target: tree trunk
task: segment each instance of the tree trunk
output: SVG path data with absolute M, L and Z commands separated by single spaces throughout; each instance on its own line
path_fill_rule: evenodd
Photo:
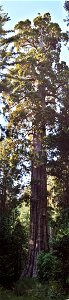
M 41 133 L 35 132 L 34 131 L 33 138 L 33 147 L 34 151 L 32 163 L 31 183 L 31 191 L 30 210 L 30 232 L 29 245 L 29 249 L 28 262 L 26 271 L 25 275 L 32 277 L 38 276 L 37 275 L 37 255 L 43 250 L 47 251 L 48 249 L 48 239 L 47 220 L 47 200 L 46 181 L 46 154 L 43 146 L 42 143 L 45 136 L 45 127 L 43 127 L 40 132 Z

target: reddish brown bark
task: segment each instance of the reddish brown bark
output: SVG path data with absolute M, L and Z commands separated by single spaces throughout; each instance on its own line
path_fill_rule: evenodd
M 45 129 L 43 129 L 42 128 L 41 133 L 34 133 L 33 138 L 34 153 L 33 155 L 34 157 L 32 163 L 31 185 L 31 191 L 30 210 L 30 229 L 29 248 L 28 263 L 26 271 L 26 275 L 32 277 L 37 275 L 37 255 L 43 250 L 48 250 L 48 239 L 47 220 L 47 201 L 46 182 L 46 158 L 45 151 L 42 145 L 43 138 L 45 135 Z

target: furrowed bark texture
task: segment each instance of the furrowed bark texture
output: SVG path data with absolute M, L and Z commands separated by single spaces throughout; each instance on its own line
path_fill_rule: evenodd
M 28 263 L 25 276 L 26 275 L 32 277 L 38 276 L 37 275 L 37 257 L 39 253 L 43 250 L 48 250 L 48 239 L 47 220 L 47 201 L 46 182 L 46 157 L 45 152 L 42 146 L 42 141 L 44 136 L 45 138 L 45 129 L 44 127 L 39 135 L 38 132 L 34 132 L 33 137 L 33 138 L 34 158 L 32 162 L 32 166 L 31 183 L 31 191 L 30 210 L 30 229 L 29 248 Z

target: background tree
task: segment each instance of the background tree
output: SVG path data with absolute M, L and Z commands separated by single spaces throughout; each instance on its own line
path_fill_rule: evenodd
M 11 139 L 5 138 L 6 139 L 1 142 L 0 143 L 0 283 L 5 286 L 7 287 L 11 287 L 13 283 L 14 282 L 18 279 L 25 264 L 27 254 L 28 242 L 28 227 L 27 223 L 28 223 L 25 219 L 29 219 L 28 214 L 28 212 L 26 212 L 26 204 L 28 207 L 27 201 L 29 204 L 29 199 L 27 191 L 25 192 L 24 191 L 23 180 L 23 176 L 24 170 L 17 166 L 20 166 L 19 160 L 19 156 L 17 152 L 15 152 L 14 145 L 14 144 Z M 26 198 L 22 196 L 22 193 L 26 194 Z M 25 201 L 25 206 L 21 204 L 24 203 Z M 22 178 L 22 183 L 21 181 Z M 29 207 L 28 210 L 29 212 Z M 22 214 L 22 219 L 21 217 Z
M 6 120 L 6 116 L 3 111 L 2 108 L 5 104 L 6 105 L 6 109 L 7 107 L 6 101 L 4 104 L 4 101 L 2 97 L 2 92 L 7 90 L 7 86 L 5 80 L 5 76 L 7 72 L 8 64 L 8 56 L 10 55 L 10 51 L 8 51 L 8 46 L 6 42 L 6 38 L 7 40 L 9 33 L 10 35 L 10 30 L 7 31 L 5 28 L 6 23 L 11 19 L 9 18 L 8 14 L 4 13 L 2 9 L 2 6 L 0 6 L 0 114 L 2 115 L 3 119 L 4 122 Z M 5 130 L 3 122 L 1 122 L 0 127 L 0 141 L 4 138 L 5 134 Z
M 69 134 L 69 114 L 68 95 L 68 88 L 69 90 L 68 83 L 68 76 L 69 70 L 67 65 L 63 62 L 60 63 L 62 64 L 58 64 L 57 75 L 58 94 L 57 99 L 57 106 L 56 121 L 56 125 L 55 130 L 53 135 L 50 131 L 49 138 L 50 143 L 51 159 L 53 160 L 50 160 L 50 168 L 52 165 L 51 173 L 52 171 L 52 175 L 56 176 L 56 177 L 59 181 L 59 183 L 61 187 L 61 192 L 59 198 L 59 206 L 61 206 L 64 210 L 64 207 L 68 207 L 69 203 L 68 204 L 69 198 L 68 193 L 69 195 L 68 189 L 69 189 L 68 185 L 69 179 L 68 181 L 69 175 L 69 148 L 68 144 Z M 62 192 L 62 197 L 61 195 Z
M 66 17 L 67 27 L 69 24 L 69 1 L 65 1 L 64 6 L 64 7 L 68 14 L 67 19 Z

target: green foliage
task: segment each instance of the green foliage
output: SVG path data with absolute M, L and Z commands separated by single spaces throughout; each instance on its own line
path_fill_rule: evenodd
M 66 291 L 66 293 L 68 293 L 69 287 L 69 234 L 68 219 L 68 215 L 69 213 L 67 209 L 61 213 L 59 217 L 58 215 L 54 224 L 53 222 L 54 229 L 53 227 L 52 245 L 52 252 L 46 253 L 42 252 L 38 257 L 38 275 L 41 281 L 45 281 L 56 280 L 58 283 L 61 282 L 61 285 L 64 291 Z
M 9 290 L 9 291 L 4 289 L 0 287 L 0 300 L 23 300 L 23 295 L 22 297 L 18 297 L 13 293 Z M 24 300 L 25 300 L 25 299 L 24 298 Z
M 68 22 L 67 23 L 67 27 L 69 24 L 69 1 L 66 0 L 64 4 L 64 7 L 67 13 L 68 13 L 67 16 L 67 17 L 64 21 Z M 69 39 L 69 38 L 68 37 L 68 39 Z
M 58 283 L 55 281 L 54 280 L 50 281 L 48 285 L 46 284 L 48 283 L 42 284 L 36 279 L 32 279 L 28 278 L 27 279 L 23 279 L 22 281 L 17 282 L 16 286 L 13 292 L 6 290 L 5 290 L 2 288 L 0 288 L 0 300 L 30 300 L 43 300 L 41 299 L 46 300 L 64 300 L 68 298 L 61 287 L 59 283 L 59 286 Z
M 62 274 L 61 276 L 63 288 L 67 291 L 69 290 L 69 235 L 68 231 L 67 234 L 65 234 L 62 232 L 61 234 L 61 232 L 56 235 L 58 236 L 55 236 L 54 240 L 53 247 L 56 253 L 58 259 L 60 259 L 61 263 L 61 274 Z
M 13 283 L 14 282 L 18 279 L 25 264 L 26 258 L 27 247 L 25 229 L 21 224 L 20 221 L 17 221 L 16 224 L 14 222 L 14 227 L 10 226 L 12 225 L 11 221 L 10 224 L 6 215 L 1 221 L 0 228 L 0 283 L 6 287 L 11 287 Z
M 57 260 L 57 256 L 50 252 L 47 253 L 41 252 L 38 257 L 38 263 L 37 261 L 38 269 L 38 275 L 41 281 L 48 281 L 48 283 L 50 279 L 54 279 L 58 280 L 59 279 L 60 281 L 61 277 L 61 273 L 62 267 L 61 262 L 58 258 Z
M 45 300 L 45 299 L 47 295 L 47 291 L 48 289 L 47 284 L 43 285 L 45 284 L 42 285 L 38 279 L 34 278 L 23 278 L 22 282 L 20 279 L 17 283 L 15 289 L 15 293 L 18 297 L 19 296 L 25 295 L 23 296 L 27 298 L 25 299 L 29 299 L 33 300 L 37 299 L 39 300 L 43 299 Z
M 60 299 L 64 299 L 64 294 L 68 295 L 69 291 L 69 237 L 65 237 L 64 235 L 63 239 L 59 239 L 56 243 L 55 241 L 56 247 L 55 246 L 54 249 L 53 253 L 41 253 L 38 258 L 38 275 L 41 282 L 48 282 L 48 296 L 51 300 L 53 298 L 54 300 L 59 298 Z M 58 287 L 59 285 L 59 289 L 58 291 Z
M 59 300 L 57 299 L 62 300 L 63 300 L 67 297 L 66 296 L 63 289 L 60 282 L 59 284 L 58 281 L 56 281 L 52 279 L 49 281 L 48 289 L 47 298 L 47 300 Z
M 20 296 L 21 298 L 21 296 L 28 300 L 28 299 L 35 300 L 35 299 L 42 300 L 42 299 L 45 300 L 45 299 L 50 300 L 58 300 L 58 296 L 60 300 L 64 300 L 65 298 L 65 294 L 62 288 L 60 282 L 59 284 L 54 280 L 52 279 L 48 284 L 47 282 L 42 284 L 39 280 L 35 279 L 27 278 L 26 280 L 26 278 L 21 281 L 19 281 L 16 285 L 15 289 L 15 293 L 18 297 Z

